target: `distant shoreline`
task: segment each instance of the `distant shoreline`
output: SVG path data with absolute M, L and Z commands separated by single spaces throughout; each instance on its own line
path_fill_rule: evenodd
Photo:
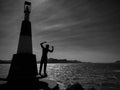
M 49 58 L 48 61 L 49 64 L 59 63 L 60 64 L 68 63 L 66 64 L 77 63 L 88 63 L 101 64 L 120 64 L 120 61 L 119 60 L 114 62 L 105 63 L 101 63 L 87 62 L 83 62 L 76 60 L 71 60 L 63 59 L 59 59 Z M 0 60 L 0 64 L 11 64 L 11 60 Z M 41 61 L 37 61 L 37 64 L 41 63 L 39 62 Z
M 81 61 L 73 60 L 61 59 L 57 59 L 49 58 L 48 61 L 48 63 L 51 63 L 49 64 L 54 63 L 81 63 Z M 10 64 L 11 62 L 11 60 L 0 60 L 0 64 Z M 37 63 L 40 63 L 40 61 L 37 61 Z

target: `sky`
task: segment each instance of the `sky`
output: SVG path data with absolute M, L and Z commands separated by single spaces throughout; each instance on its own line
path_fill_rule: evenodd
M 48 44 L 52 45 L 56 48 L 55 49 L 53 53 L 49 53 L 49 58 L 67 59 L 70 60 L 79 60 L 85 62 L 113 62 L 117 60 L 120 60 L 120 6 L 118 0 L 29 0 L 32 4 L 32 8 L 30 16 L 30 20 L 32 25 L 32 31 L 33 49 L 33 53 L 36 54 L 37 60 L 40 60 L 42 52 L 40 45 L 41 42 L 46 41 L 48 42 Z M 18 43 L 21 25 L 21 23 L 24 18 L 24 0 L 0 0 L 0 59 L 5 60 L 11 60 L 14 53 L 15 54 L 16 54 Z

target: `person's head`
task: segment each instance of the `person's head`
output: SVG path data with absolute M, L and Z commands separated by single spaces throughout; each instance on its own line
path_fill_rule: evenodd
M 46 48 L 49 48 L 49 45 L 47 43 Z

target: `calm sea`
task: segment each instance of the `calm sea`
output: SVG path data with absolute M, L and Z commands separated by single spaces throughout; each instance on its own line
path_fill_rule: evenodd
M 77 82 L 78 82 L 87 90 L 87 88 L 94 86 L 97 90 L 120 90 L 120 64 L 101 64 L 85 63 L 80 63 L 78 64 L 48 64 L 47 70 L 48 74 L 48 77 L 53 79 L 64 85 L 64 87 L 66 87 L 71 84 L 73 84 Z M 5 78 L 7 77 L 10 65 L 11 64 L 0 64 L 0 78 Z M 39 68 L 39 63 L 38 65 L 38 70 Z M 0 83 L 3 83 L 1 80 Z

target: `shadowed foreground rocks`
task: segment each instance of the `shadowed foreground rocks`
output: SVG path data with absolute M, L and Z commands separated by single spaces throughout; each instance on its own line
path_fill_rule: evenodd
M 60 90 L 58 84 L 53 88 L 49 88 L 48 83 L 40 81 L 37 79 L 31 82 L 31 79 L 30 81 L 28 80 L 27 82 L 19 80 L 21 81 L 17 82 L 19 81 L 15 82 L 17 81 L 13 82 L 9 82 L 5 84 L 0 85 L 0 90 L 41 90 L 39 89 L 46 90 Z
M 75 83 L 75 84 L 68 86 L 69 87 L 65 90 L 84 90 L 84 89 L 79 83 Z

